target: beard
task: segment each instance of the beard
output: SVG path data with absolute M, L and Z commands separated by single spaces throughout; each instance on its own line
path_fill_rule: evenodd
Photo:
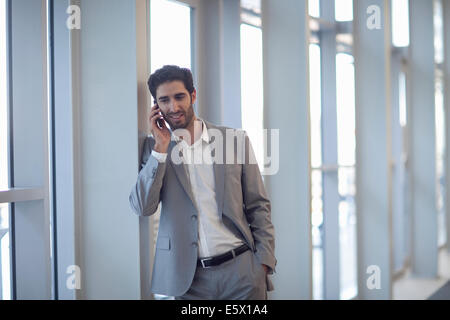
M 174 131 L 178 129 L 185 129 L 189 126 L 192 121 L 194 117 L 194 115 L 193 104 L 191 103 L 187 111 L 186 112 L 182 111 L 180 112 L 183 114 L 184 118 L 185 121 L 181 123 L 173 122 L 170 117 L 165 114 L 163 114 L 165 120 L 169 125 L 172 131 Z

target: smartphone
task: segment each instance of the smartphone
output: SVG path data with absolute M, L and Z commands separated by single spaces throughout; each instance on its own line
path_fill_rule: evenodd
M 160 118 L 160 119 L 157 120 L 157 124 L 160 129 L 163 129 L 164 125 L 164 120 Z M 157 106 L 159 110 L 159 105 L 158 105 L 156 100 L 154 100 L 154 104 L 157 105 Z M 159 113 L 162 117 L 164 117 L 161 112 L 160 110 Z

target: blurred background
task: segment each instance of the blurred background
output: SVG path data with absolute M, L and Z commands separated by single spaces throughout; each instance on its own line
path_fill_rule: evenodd
M 146 85 L 149 74 L 169 63 L 192 69 L 199 99 L 194 108 L 199 117 L 217 124 L 246 130 L 254 147 L 261 171 L 270 166 L 270 157 L 280 159 L 277 173 L 263 176 L 272 204 L 272 219 L 276 232 L 277 271 L 272 277 L 276 290 L 268 295 L 272 299 L 427 299 L 438 293 L 450 300 L 450 248 L 447 241 L 450 225 L 447 184 L 450 93 L 450 0 L 132 0 L 0 0 L 0 299 L 171 299 L 149 292 L 155 240 L 158 230 L 159 212 L 150 218 L 135 217 L 128 206 L 128 195 L 136 179 L 143 139 L 148 135 L 148 115 L 152 100 Z M 270 142 L 270 130 L 279 130 L 279 142 Z

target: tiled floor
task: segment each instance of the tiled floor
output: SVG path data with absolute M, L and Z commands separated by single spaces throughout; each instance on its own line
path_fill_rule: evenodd
M 402 277 L 394 282 L 393 289 L 393 300 L 425 300 L 435 292 L 447 282 L 450 280 L 450 253 L 445 249 L 441 249 L 439 253 L 438 278 L 434 279 L 416 278 L 411 276 L 410 270 Z

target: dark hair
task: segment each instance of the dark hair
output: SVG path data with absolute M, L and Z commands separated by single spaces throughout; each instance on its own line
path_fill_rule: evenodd
M 160 85 L 164 83 L 173 81 L 178 80 L 183 82 L 186 89 L 191 95 L 194 90 L 193 79 L 192 74 L 190 70 L 186 68 L 181 68 L 177 66 L 173 65 L 166 65 L 161 68 L 157 70 L 149 77 L 148 84 L 149 89 L 155 100 L 156 98 L 156 93 L 157 89 Z

